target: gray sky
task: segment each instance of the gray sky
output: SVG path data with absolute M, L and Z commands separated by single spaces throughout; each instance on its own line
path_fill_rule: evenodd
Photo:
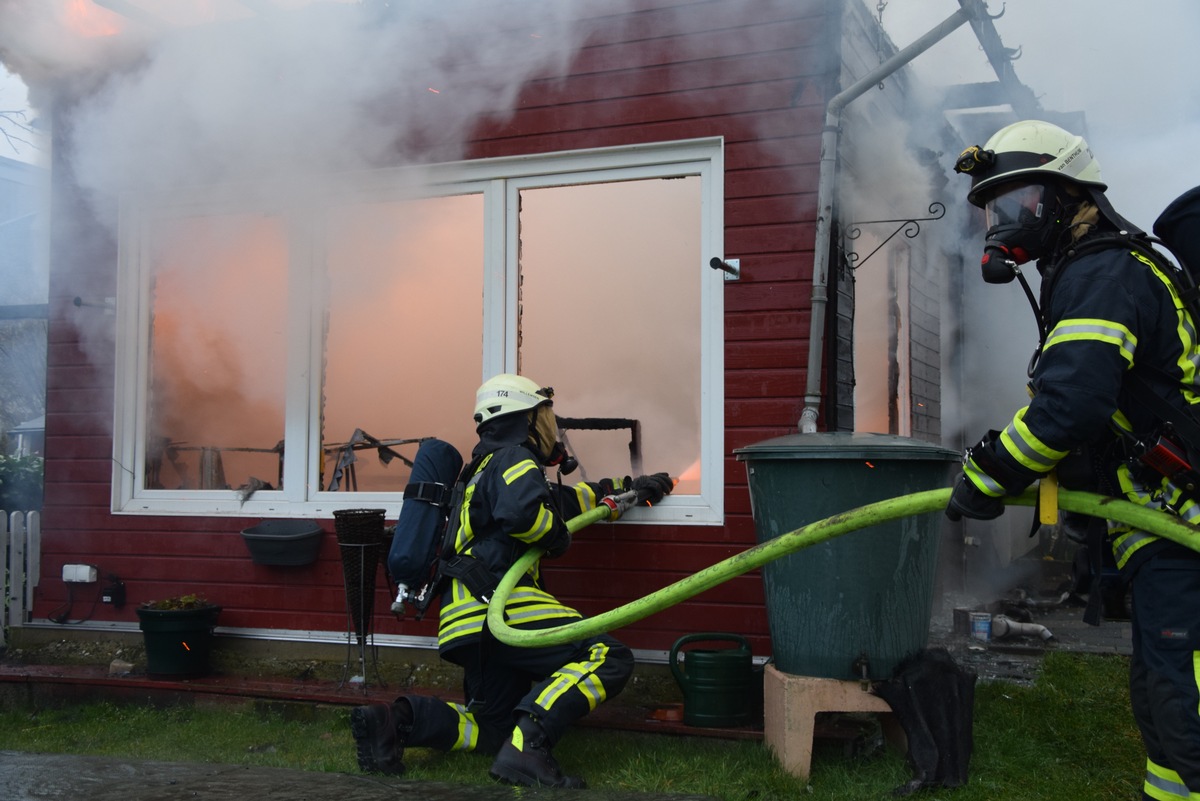
M 11 111 L 24 111 L 29 115 L 27 91 L 24 83 L 17 77 L 9 73 L 0 64 L 0 112 Z M 0 136 L 0 157 L 35 163 L 39 161 L 39 152 L 29 145 L 18 142 L 10 143 Z M 19 134 L 24 138 L 29 139 L 25 134 Z
M 1025 0 L 989 1 L 991 14 L 1004 13 L 994 23 L 1005 45 L 1023 51 L 1014 66 L 1017 76 L 1037 94 L 1044 109 L 1085 112 L 1088 122 L 1088 141 L 1101 166 L 1114 206 L 1134 223 L 1148 229 L 1160 210 L 1180 193 L 1200 183 L 1200 163 L 1190 158 L 1200 140 L 1200 84 L 1195 77 L 1195 41 L 1200 32 L 1200 4 L 1192 0 Z M 913 62 L 913 68 L 924 80 L 936 84 L 972 82 L 995 78 L 969 26 L 963 26 Z M 957 0 L 888 0 L 882 12 L 883 26 L 899 48 L 909 44 L 960 8 Z M 875 0 L 862 0 L 874 10 Z

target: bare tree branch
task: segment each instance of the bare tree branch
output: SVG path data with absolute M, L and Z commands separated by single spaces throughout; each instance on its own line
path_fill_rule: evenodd
M 36 150 L 40 149 L 36 143 L 25 138 L 22 134 L 35 138 L 38 132 L 29 124 L 26 112 L 21 110 L 0 110 L 0 134 L 14 152 L 20 152 L 20 145 L 24 145 Z M 21 134 L 16 133 L 18 130 Z

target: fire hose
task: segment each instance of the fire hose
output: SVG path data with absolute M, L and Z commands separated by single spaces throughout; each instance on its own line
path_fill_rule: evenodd
M 506 573 L 490 600 L 487 616 L 488 629 L 499 641 L 521 648 L 564 644 L 626 626 L 691 598 L 722 583 L 789 554 L 851 532 L 896 519 L 944 510 L 952 489 L 946 488 L 904 495 L 852 509 L 806 525 L 759 544 L 641 598 L 596 616 L 555 627 L 535 630 L 511 628 L 504 618 L 505 603 L 522 575 L 545 553 L 537 547 L 524 554 Z M 1126 524 L 1200 552 L 1200 528 L 1172 515 L 1126 501 L 1092 493 L 1058 489 L 1058 504 L 1061 509 Z M 572 534 L 591 524 L 619 517 L 621 509 L 603 504 L 566 522 Z M 1035 506 L 1037 488 L 1004 499 L 1007 505 Z

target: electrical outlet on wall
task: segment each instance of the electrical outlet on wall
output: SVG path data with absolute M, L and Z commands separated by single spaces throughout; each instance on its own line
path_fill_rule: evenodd
M 62 570 L 62 581 L 69 583 L 92 583 L 96 582 L 98 577 L 97 568 L 94 566 L 82 564 L 64 564 Z

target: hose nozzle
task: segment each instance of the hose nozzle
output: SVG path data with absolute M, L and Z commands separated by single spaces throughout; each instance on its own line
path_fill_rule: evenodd
M 617 520 L 622 516 L 624 512 L 637 505 L 637 501 L 638 495 L 636 491 L 632 490 L 621 493 L 609 495 L 605 496 L 599 500 L 599 504 L 608 508 L 609 512 L 608 518 L 611 522 Z

